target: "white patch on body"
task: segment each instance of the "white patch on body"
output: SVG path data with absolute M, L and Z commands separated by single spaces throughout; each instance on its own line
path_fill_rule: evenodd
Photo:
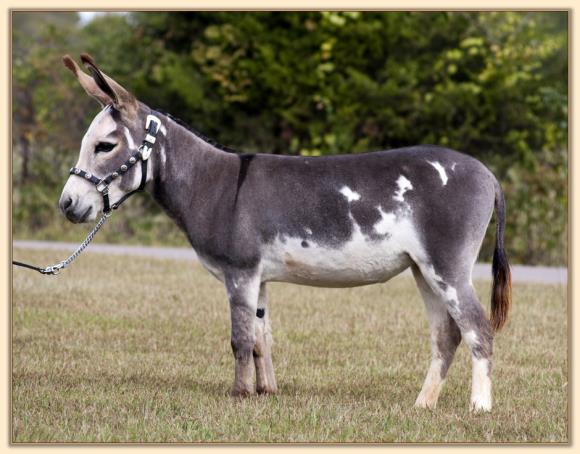
M 306 234 L 311 235 L 313 234 L 312 230 L 310 228 L 306 228 L 304 229 L 306 233 Z
M 422 251 L 419 237 L 410 218 L 405 216 L 397 217 L 384 212 L 384 217 L 375 226 L 375 231 L 389 233 L 385 238 L 378 240 L 365 236 L 351 215 L 352 231 L 350 239 L 336 247 L 319 244 L 309 239 L 309 248 L 302 247 L 302 238 L 283 236 L 279 236 L 271 243 L 264 245 L 262 252 L 262 281 L 283 281 L 315 286 L 348 287 L 387 281 L 411 265 L 408 251 Z
M 388 213 L 384 212 L 381 206 L 377 207 L 382 217 L 373 227 L 376 233 L 383 235 L 388 233 L 394 230 L 395 228 L 397 218 L 394 213 Z
M 361 196 L 356 192 L 352 191 L 348 186 L 343 186 L 341 190 L 340 189 L 340 193 L 346 197 L 349 202 L 357 201 L 360 200 Z
M 444 187 L 447 183 L 448 179 L 448 177 L 444 168 L 438 161 L 433 162 L 429 161 L 428 161 L 430 165 L 432 165 L 437 171 L 438 172 Z
M 161 159 L 163 165 L 164 164 L 166 163 L 166 155 L 164 146 L 160 146 L 159 151 L 159 155 Z
M 457 164 L 458 163 L 454 162 L 451 167 L 451 170 L 454 171 Z
M 160 132 L 165 136 L 167 136 L 167 131 L 166 127 L 162 124 L 160 124 L 159 129 Z
M 428 283 L 432 291 L 443 298 L 447 304 L 448 310 L 453 312 L 449 314 L 459 316 L 461 312 L 459 306 L 459 302 L 456 288 L 448 284 L 437 274 L 433 265 L 426 261 L 424 256 L 415 258 L 416 263 L 420 265 L 423 276 Z M 445 284 L 445 291 L 441 288 L 440 283 Z
M 405 193 L 406 192 L 413 189 L 413 187 L 411 183 L 405 176 L 401 175 L 400 175 L 397 181 L 397 184 L 399 188 L 393 197 L 394 200 L 402 202 L 404 201 L 404 197 L 403 197 Z
M 459 306 L 459 302 L 456 288 L 453 287 L 449 285 L 447 285 L 445 292 L 446 303 L 453 305 L 453 308 L 449 308 L 454 311 L 454 314 L 458 316 L 461 312 Z
M 477 335 L 474 330 L 469 330 L 471 331 L 466 332 L 463 336 L 465 343 L 471 348 L 477 346 L 479 342 L 478 339 Z
M 131 150 L 135 150 L 138 148 L 137 147 L 129 130 L 125 125 L 124 130 L 124 134 L 128 144 L 129 149 Z
M 474 411 L 490 411 L 492 407 L 491 392 L 491 380 L 488 374 L 489 368 L 489 361 L 484 358 L 477 359 L 473 357 L 472 375 L 471 409 Z

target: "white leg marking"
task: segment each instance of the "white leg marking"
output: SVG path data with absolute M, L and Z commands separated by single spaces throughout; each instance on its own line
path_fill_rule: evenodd
M 429 161 L 428 161 L 438 172 L 444 187 L 447 183 L 448 179 L 448 177 L 444 168 L 438 161 L 433 162 Z
M 484 358 L 479 359 L 473 358 L 472 381 L 471 408 L 474 411 L 490 411 L 492 407 L 491 394 L 491 380 L 488 374 L 489 366 L 489 361 Z
M 340 193 L 346 197 L 349 202 L 357 201 L 362 197 L 358 193 L 353 191 L 347 186 L 343 186 L 341 190 L 340 189 Z
M 439 358 L 434 358 L 431 363 L 424 383 L 421 391 L 415 402 L 416 407 L 435 409 L 437 400 L 445 380 L 440 378 L 443 365 L 443 360 Z
M 399 189 L 398 189 L 393 197 L 394 200 L 402 202 L 404 201 L 404 197 L 403 197 L 406 191 L 414 189 L 411 183 L 405 176 L 401 175 L 400 175 L 397 181 L 397 182 Z

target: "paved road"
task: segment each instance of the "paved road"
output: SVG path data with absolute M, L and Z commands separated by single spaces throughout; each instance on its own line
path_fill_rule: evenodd
M 189 248 L 151 247 L 103 244 L 91 244 L 85 252 L 138 256 L 169 259 L 196 261 L 197 257 L 194 251 Z M 512 281 L 517 282 L 527 282 L 567 284 L 567 268 L 559 267 L 538 267 L 519 265 L 512 265 Z M 14 240 L 12 248 L 50 250 L 57 250 L 65 252 L 73 252 L 79 245 L 74 243 L 35 241 L 22 241 Z M 473 278 L 491 280 L 491 264 L 477 263 L 474 269 Z M 57 261 L 66 258 L 58 256 Z M 17 260 L 17 255 L 13 256 Z

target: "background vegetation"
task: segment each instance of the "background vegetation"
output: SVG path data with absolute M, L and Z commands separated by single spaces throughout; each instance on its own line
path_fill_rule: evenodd
M 61 55 L 90 52 L 105 71 L 117 79 L 150 106 L 176 115 L 215 140 L 243 151 L 309 155 L 352 153 L 425 143 L 448 146 L 479 158 L 496 173 L 505 190 L 508 207 L 507 247 L 514 263 L 566 265 L 567 240 L 568 29 L 566 12 L 257 12 L 165 12 L 99 16 L 84 24 L 75 13 L 31 13 L 13 12 L 13 233 L 16 238 L 81 240 L 87 228 L 69 225 L 57 212 L 57 201 L 70 166 L 75 163 L 80 141 L 97 108 L 61 64 Z M 186 244 L 183 236 L 146 196 L 125 205 L 100 237 L 100 241 L 154 244 Z M 488 235 L 480 258 L 490 261 L 493 235 Z

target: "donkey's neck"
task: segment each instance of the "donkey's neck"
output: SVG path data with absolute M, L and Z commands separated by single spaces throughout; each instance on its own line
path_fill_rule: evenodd
M 221 150 L 179 124 L 168 116 L 160 114 L 161 120 L 166 132 L 156 148 L 153 164 L 153 182 L 151 189 L 152 196 L 186 234 L 193 247 L 197 250 L 203 246 L 211 232 L 212 220 L 216 222 L 227 222 L 235 201 L 236 183 L 239 161 L 236 155 Z

